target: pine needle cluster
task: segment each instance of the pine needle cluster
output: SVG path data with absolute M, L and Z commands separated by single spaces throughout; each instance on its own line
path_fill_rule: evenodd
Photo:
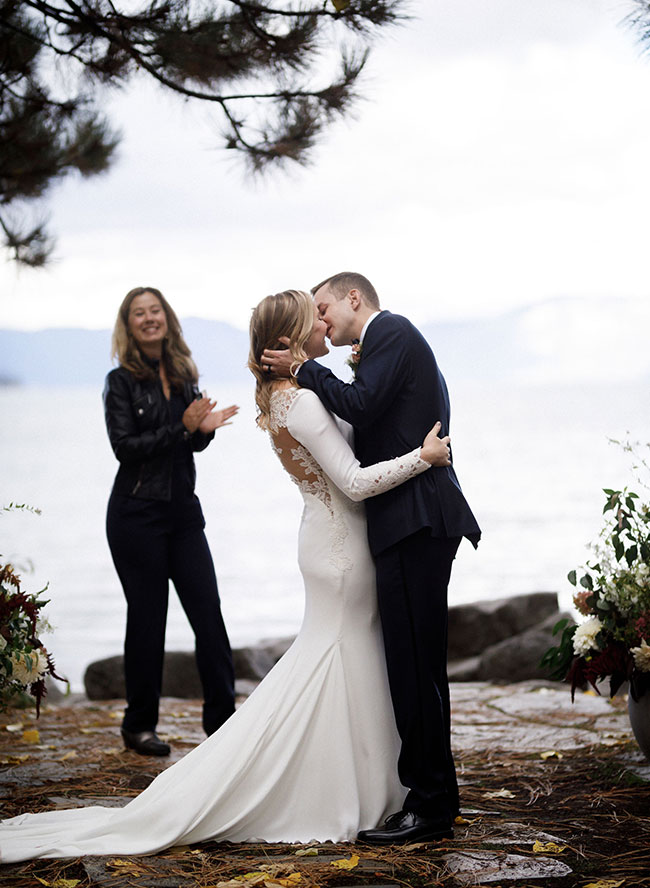
M 173 0 L 0 0 L 0 224 L 6 245 L 17 262 L 39 268 L 46 263 L 53 247 L 44 222 L 27 223 L 29 208 L 42 199 L 52 184 L 73 171 L 89 177 L 105 172 L 113 162 L 120 137 L 97 109 L 101 88 L 125 86 L 137 73 L 144 73 L 168 90 L 219 109 L 223 122 L 222 146 L 241 152 L 253 174 L 288 162 L 307 163 L 316 142 L 331 121 L 348 113 L 356 99 L 359 78 L 366 63 L 371 42 L 380 30 L 403 19 L 405 0 Z

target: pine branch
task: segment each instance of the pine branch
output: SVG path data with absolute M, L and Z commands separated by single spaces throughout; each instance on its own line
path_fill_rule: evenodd
M 87 177 L 108 170 L 118 139 L 92 107 L 97 84 L 122 84 L 138 70 L 177 95 L 218 107 L 224 119 L 224 147 L 239 151 L 253 174 L 287 163 L 309 164 L 315 144 L 334 118 L 349 113 L 358 96 L 357 85 L 368 56 L 370 39 L 383 28 L 405 20 L 406 0 L 222 0 L 211 7 L 189 0 L 151 0 L 125 8 L 116 0 L 0 0 L 0 208 L 41 198 L 55 181 L 74 170 Z M 5 212 L 2 227 L 6 243 L 18 261 L 35 266 L 45 264 L 50 248 L 43 224 L 31 227 L 9 224 Z M 78 75 L 77 90 L 70 89 L 70 79 L 54 85 L 44 72 L 53 57 L 67 75 Z M 325 76 L 337 35 L 346 34 L 354 49 L 339 49 L 340 72 Z
M 53 250 L 53 242 L 47 234 L 43 222 L 29 229 L 14 227 L 0 214 L 0 227 L 5 235 L 4 240 L 5 246 L 13 255 L 14 260 L 19 264 L 34 268 L 41 268 L 45 266 L 50 258 Z

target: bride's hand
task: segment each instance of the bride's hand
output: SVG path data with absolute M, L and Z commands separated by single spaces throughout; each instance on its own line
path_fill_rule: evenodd
M 226 425 L 232 424 L 229 420 L 238 413 L 239 409 L 238 405 L 229 405 L 231 406 L 218 410 L 212 410 L 202 421 L 199 426 L 199 430 L 205 434 L 209 434 L 219 428 Z
M 442 424 L 438 421 L 426 436 L 421 449 L 420 457 L 427 462 L 436 467 L 451 465 L 449 444 L 450 440 L 449 435 L 440 439 L 439 434 Z

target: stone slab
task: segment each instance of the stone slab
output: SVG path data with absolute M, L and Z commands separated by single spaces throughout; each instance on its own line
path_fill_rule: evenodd
M 485 851 L 461 852 L 445 855 L 444 859 L 450 872 L 461 885 L 475 885 L 506 880 L 559 878 L 571 874 L 571 868 L 562 862 L 549 857 L 530 857 Z

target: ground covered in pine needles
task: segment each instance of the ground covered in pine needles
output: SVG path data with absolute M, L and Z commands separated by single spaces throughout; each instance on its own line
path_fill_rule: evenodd
M 326 888 L 349 885 L 378 886 L 445 886 L 478 885 L 574 888 L 650 888 L 650 772 L 631 737 L 609 744 L 545 752 L 463 749 L 456 751 L 462 809 L 454 840 L 378 849 L 349 844 L 285 845 L 212 843 L 171 849 L 151 857 L 89 857 L 75 860 L 33 861 L 0 867 L 0 884 L 9 888 L 33 888 L 42 885 L 58 888 L 127 888 L 244 888 L 248 886 L 295 888 Z M 95 705 L 79 700 L 48 707 L 37 723 L 32 714 L 16 710 L 3 715 L 0 733 L 0 800 L 2 817 L 33 811 L 93 804 L 123 804 L 142 790 L 171 760 L 142 757 L 123 749 L 119 738 L 120 702 Z M 161 730 L 172 742 L 176 759 L 200 741 L 200 706 L 194 701 L 165 700 Z

